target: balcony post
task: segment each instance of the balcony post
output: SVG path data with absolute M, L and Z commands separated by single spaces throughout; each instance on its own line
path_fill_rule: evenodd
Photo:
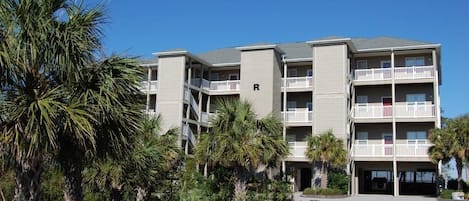
M 145 108 L 147 115 L 149 111 L 150 97 L 150 87 L 151 73 L 151 69 L 152 68 L 148 67 L 147 74 L 147 85 L 146 102 L 146 106 Z
M 396 95 L 395 88 L 395 56 L 394 51 L 395 50 L 391 49 L 391 69 L 392 89 L 392 139 L 392 143 L 393 163 L 393 176 L 394 192 L 394 196 L 398 196 L 399 194 L 399 179 L 397 175 L 397 171 L 396 150 L 396 110 L 395 99 Z
M 434 106 L 432 114 L 433 113 L 434 113 L 436 118 L 435 125 L 436 128 L 440 128 L 441 126 L 440 107 L 439 87 L 439 75 L 437 63 L 437 56 L 436 51 L 434 48 L 432 51 L 432 59 L 434 75 L 434 96 L 433 94 L 434 100 Z

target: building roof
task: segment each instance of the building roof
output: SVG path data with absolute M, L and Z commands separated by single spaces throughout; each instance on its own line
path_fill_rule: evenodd
M 314 41 L 341 40 L 339 39 L 350 40 L 357 51 L 364 51 L 374 49 L 412 46 L 425 45 L 431 45 L 434 43 L 429 43 L 418 41 L 389 37 L 363 38 L 347 38 L 336 36 L 327 37 L 314 40 Z M 235 65 L 240 62 L 240 50 L 243 47 L 254 46 L 252 44 L 244 46 L 218 49 L 198 54 L 196 54 L 197 57 L 213 65 L 218 66 Z M 282 43 L 277 44 L 265 43 L 256 43 L 255 45 L 276 45 L 280 50 L 284 52 L 287 59 L 312 59 L 312 50 L 311 45 L 306 42 L 308 41 L 300 41 L 302 42 Z

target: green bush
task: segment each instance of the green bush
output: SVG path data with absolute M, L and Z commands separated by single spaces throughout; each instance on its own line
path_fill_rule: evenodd
M 336 172 L 331 171 L 328 175 L 328 188 L 341 190 L 342 193 L 345 194 L 348 192 L 348 188 L 349 178 L 347 174 L 346 176 L 346 173 L 342 171 Z
M 445 190 L 442 190 L 440 194 L 440 198 L 445 199 L 452 199 L 452 193 L 457 191 L 455 190 L 447 189 L 443 189 Z
M 324 189 L 318 188 L 319 189 L 307 188 L 303 191 L 304 196 L 305 195 L 343 195 L 344 193 L 339 189 L 328 188 Z

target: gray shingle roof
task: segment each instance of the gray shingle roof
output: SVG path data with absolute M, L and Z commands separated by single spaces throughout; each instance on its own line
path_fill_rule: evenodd
M 410 40 L 391 37 L 377 37 L 375 38 L 352 38 L 351 41 L 357 50 L 361 50 L 379 48 L 402 47 L 406 46 L 425 45 L 432 44 L 419 41 Z M 225 48 L 219 49 L 195 55 L 211 64 L 215 64 L 240 63 L 240 51 L 234 47 L 229 48 Z M 305 40 L 301 42 L 285 43 L 277 44 L 279 48 L 285 52 L 287 59 L 297 59 L 312 58 L 312 49 L 309 44 L 307 44 Z M 335 39 L 339 39 L 344 37 L 333 36 L 322 38 L 315 40 Z M 264 45 L 270 43 L 257 43 L 253 45 Z M 183 50 L 181 49 L 174 49 L 171 51 L 179 50 Z M 254 44 L 250 44 L 249 46 Z
M 429 44 L 431 43 L 427 43 L 418 41 L 403 39 L 387 37 L 378 37 L 376 38 L 367 39 L 361 38 L 352 38 L 352 42 L 355 46 L 357 50 L 369 49 L 376 48 L 381 48 L 400 47 L 406 46 L 423 45 Z

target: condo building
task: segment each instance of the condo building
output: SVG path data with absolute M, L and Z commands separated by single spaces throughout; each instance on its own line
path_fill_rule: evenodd
M 164 130 L 173 127 L 181 127 L 180 142 L 187 154 L 192 153 L 199 134 L 210 129 L 209 121 L 216 113 L 216 102 L 220 99 L 244 99 L 249 100 L 258 116 L 274 115 L 283 121 L 283 135 L 289 146 L 291 153 L 285 160 L 281 168 L 293 183 L 295 191 L 300 191 L 315 184 L 320 175 L 315 166 L 305 155 L 307 136 L 316 135 L 332 130 L 335 136 L 344 141 L 348 155 L 347 172 L 350 176 L 350 193 L 354 194 L 423 195 L 435 193 L 439 167 L 431 163 L 426 150 L 431 146 L 428 139 L 429 131 L 440 126 L 440 111 L 439 88 L 441 82 L 440 45 L 389 37 L 367 38 L 350 38 L 331 37 L 311 41 L 277 44 L 259 44 L 219 49 L 200 54 L 194 54 L 182 49 L 154 53 L 156 59 L 141 64 L 147 69 L 147 76 L 140 89 L 146 94 L 146 113 L 162 114 Z

